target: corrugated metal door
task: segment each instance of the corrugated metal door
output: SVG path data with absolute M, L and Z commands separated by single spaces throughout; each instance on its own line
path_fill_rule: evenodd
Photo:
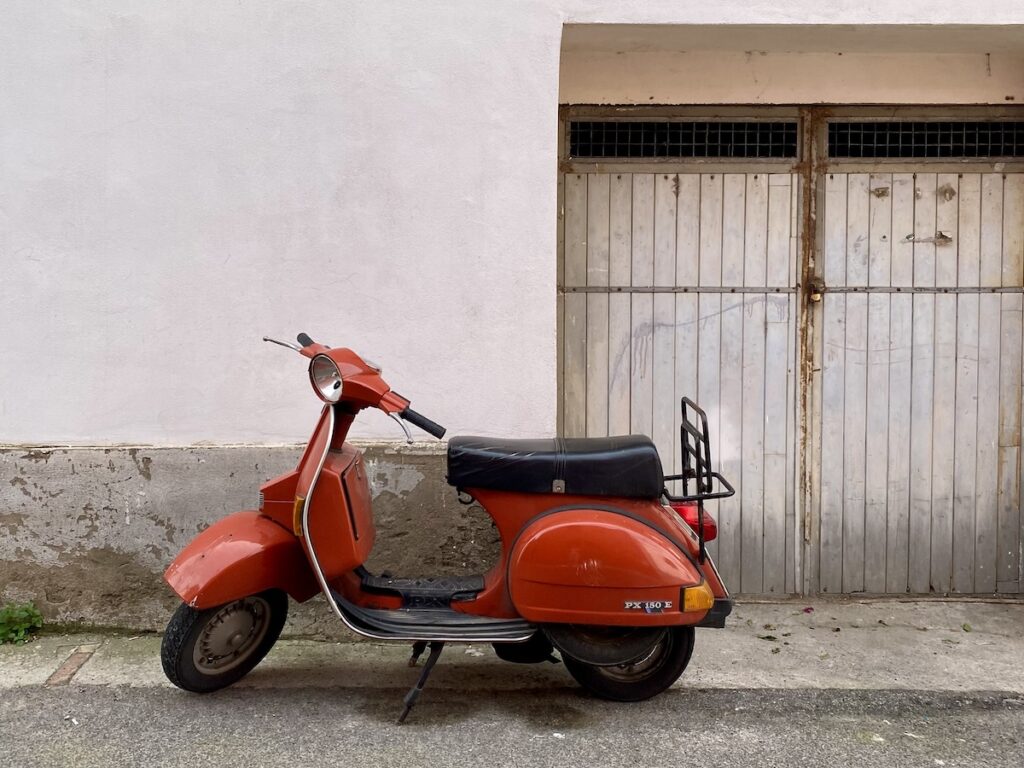
M 824 183 L 823 298 L 821 365 L 819 590 L 829 592 L 1018 592 L 1020 585 L 1021 514 L 1022 288 L 1024 284 L 1024 175 L 996 173 L 880 173 L 827 173 Z
M 653 436 L 668 471 L 679 468 L 679 405 L 682 395 L 694 396 L 708 413 L 715 450 L 723 472 L 734 481 L 738 494 L 714 510 L 720 523 L 720 538 L 709 547 L 729 588 L 749 593 L 798 591 L 796 575 L 794 395 L 798 176 L 788 173 L 568 173 L 564 175 L 563 382 L 563 433 L 568 436 L 639 433 Z

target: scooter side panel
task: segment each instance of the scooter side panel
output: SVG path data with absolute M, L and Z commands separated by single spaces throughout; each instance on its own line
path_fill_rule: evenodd
M 702 574 L 678 547 L 655 529 L 638 520 L 603 510 L 577 509 L 546 515 L 527 526 L 519 537 L 509 559 L 509 591 L 516 609 L 527 621 L 630 626 L 658 626 L 696 623 L 707 611 L 681 612 L 681 588 L 699 585 L 703 580 Z
M 375 534 L 372 517 L 368 478 L 361 454 L 353 447 L 345 445 L 341 450 L 330 450 L 315 486 L 310 504 L 308 519 L 309 534 L 318 561 L 326 579 L 332 581 L 366 562 L 373 545 Z
M 196 536 L 174 560 L 164 574 L 164 579 L 185 603 L 199 609 L 217 606 L 273 588 L 282 589 L 299 602 L 307 600 L 320 590 L 298 539 L 289 531 L 254 509 L 235 513 L 219 521 Z

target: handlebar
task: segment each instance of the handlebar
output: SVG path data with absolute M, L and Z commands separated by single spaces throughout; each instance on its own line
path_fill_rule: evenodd
M 426 417 L 407 407 L 398 414 L 405 420 L 440 440 L 447 433 L 445 428 Z
M 438 439 L 442 439 L 446 433 L 446 429 L 440 425 L 410 408 L 406 407 L 396 415 Z M 306 355 L 305 349 L 315 343 L 309 335 L 303 332 L 297 335 L 297 342 L 303 346 L 299 351 Z M 295 346 L 282 342 L 274 342 L 291 348 Z M 387 411 L 390 415 L 395 416 L 394 411 Z M 400 398 L 406 402 L 409 402 L 404 398 Z M 274 340 L 263 337 L 269 341 Z

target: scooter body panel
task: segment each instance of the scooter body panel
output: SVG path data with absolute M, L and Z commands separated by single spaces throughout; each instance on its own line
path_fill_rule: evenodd
M 310 499 L 307 519 L 308 533 L 316 548 L 316 557 L 327 581 L 332 582 L 364 563 L 369 556 L 375 540 L 368 475 L 361 452 L 349 444 L 344 444 L 338 449 L 331 449 L 328 453 Z
M 298 539 L 288 530 L 256 510 L 245 510 L 233 514 L 215 523 L 195 537 L 175 559 L 165 572 L 164 579 L 186 604 L 199 609 L 214 607 L 273 588 L 282 589 L 299 602 L 307 600 L 319 591 L 319 587 Z
M 701 584 L 702 574 L 683 549 L 645 520 L 606 508 L 581 508 L 556 511 L 539 516 L 521 532 L 510 555 L 508 582 L 510 596 L 518 613 L 528 621 L 626 626 L 662 626 L 697 623 L 707 611 L 682 613 L 682 589 Z

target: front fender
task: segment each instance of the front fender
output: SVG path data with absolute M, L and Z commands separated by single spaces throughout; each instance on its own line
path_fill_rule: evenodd
M 235 513 L 215 523 L 195 537 L 175 559 L 165 572 L 164 579 L 186 604 L 199 609 L 213 607 L 273 588 L 282 589 L 299 602 L 307 600 L 320 590 L 298 538 L 271 519 L 256 511 L 248 510 Z

